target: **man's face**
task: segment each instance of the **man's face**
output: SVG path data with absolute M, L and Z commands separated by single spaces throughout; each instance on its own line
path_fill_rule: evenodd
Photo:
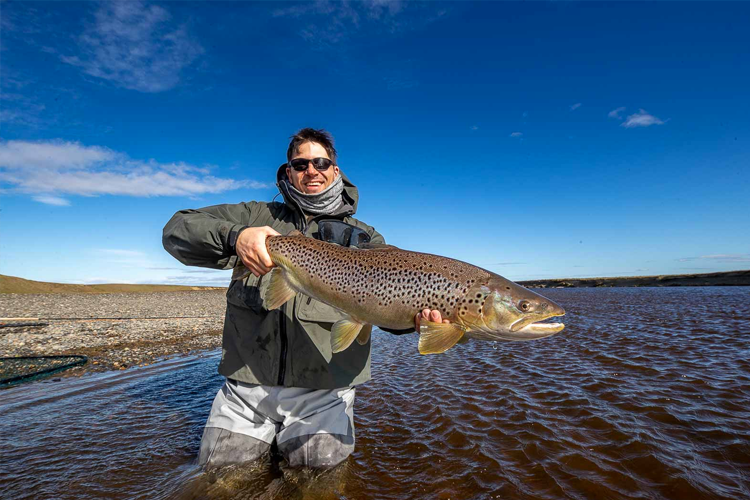
M 287 166 L 286 172 L 289 179 L 293 186 L 298 190 L 306 194 L 313 194 L 321 192 L 329 186 L 339 174 L 339 169 L 337 165 L 333 165 L 324 171 L 320 171 L 316 170 L 312 163 L 308 163 L 307 170 L 299 172 Z M 297 152 L 293 155 L 292 159 L 302 158 L 306 159 L 323 158 L 329 158 L 328 154 L 323 146 L 315 142 L 307 142 L 300 145 Z

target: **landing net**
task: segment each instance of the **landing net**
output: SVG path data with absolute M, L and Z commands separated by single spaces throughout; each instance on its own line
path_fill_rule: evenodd
M 61 355 L 59 356 L 40 356 L 18 357 L 0 357 L 0 387 L 5 387 L 48 377 L 74 367 L 86 365 L 88 357 L 80 355 Z

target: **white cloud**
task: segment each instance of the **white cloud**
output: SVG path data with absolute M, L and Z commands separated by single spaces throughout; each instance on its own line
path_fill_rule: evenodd
M 40 195 L 31 197 L 36 201 L 41 203 L 46 204 L 57 206 L 69 206 L 70 202 L 63 198 L 55 196 L 47 195 Z
M 509 137 L 514 137 L 512 138 L 521 137 L 523 136 L 523 133 L 519 132 L 512 132 Z
M 608 117 L 615 119 L 621 120 L 622 118 L 620 114 L 621 113 L 627 108 L 625 107 L 618 107 L 608 113 Z
M 479 129 L 480 128 L 476 125 L 472 125 L 471 127 L 470 125 L 470 130 L 475 131 Z
M 639 112 L 628 116 L 626 120 L 620 125 L 627 128 L 642 127 L 647 127 L 653 125 L 660 125 L 665 123 L 658 118 L 650 114 L 643 109 L 640 109 Z
M 160 163 L 154 160 L 143 161 L 129 158 L 124 154 L 100 146 L 86 146 L 73 142 L 54 141 L 48 142 L 9 141 L 0 143 L 0 184 L 10 185 L 17 192 L 31 194 L 36 201 L 62 206 L 68 202 L 61 195 L 80 195 L 84 196 L 115 195 L 143 197 L 160 196 L 195 196 L 207 193 L 216 193 L 239 188 L 263 188 L 268 186 L 259 182 L 210 176 L 210 170 L 183 163 Z
M 353 40 L 360 38 L 369 45 L 373 39 L 387 37 L 427 25 L 445 16 L 447 11 L 444 5 L 436 7 L 429 2 L 406 2 L 399 0 L 389 0 L 339 1 L 317 0 L 278 8 L 273 11 L 273 17 L 293 19 L 300 22 L 287 24 L 313 48 L 320 50 L 329 50 L 335 47 L 341 49 L 352 46 Z
M 60 56 L 63 62 L 79 67 L 88 75 L 110 81 L 122 87 L 143 92 L 160 92 L 173 88 L 179 83 L 182 71 L 193 63 L 204 51 L 200 44 L 189 34 L 186 26 L 176 26 L 171 21 L 171 15 L 164 7 L 149 5 L 139 0 L 102 2 L 95 16 L 94 22 L 79 38 L 81 54 L 73 56 Z
M 572 105 L 571 104 L 570 109 L 572 111 L 574 111 L 580 107 L 581 107 L 582 103 L 576 103 Z

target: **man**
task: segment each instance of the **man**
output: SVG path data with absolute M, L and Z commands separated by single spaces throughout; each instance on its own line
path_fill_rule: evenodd
M 341 312 L 300 293 L 276 310 L 270 311 L 264 307 L 264 292 L 268 285 L 266 275 L 274 266 L 266 249 L 265 238 L 298 230 L 311 237 L 319 237 L 328 224 L 348 224 L 352 228 L 345 234 L 361 233 L 373 243 L 384 243 L 383 237 L 372 228 L 353 217 L 358 203 L 358 190 L 339 169 L 332 137 L 326 131 L 304 128 L 292 136 L 287 152 L 287 162 L 277 170 L 277 185 L 285 202 L 252 202 L 178 211 L 164 228 L 163 243 L 166 250 L 184 264 L 228 270 L 242 263 L 253 273 L 246 278 L 232 282 L 228 290 L 222 356 L 218 371 L 228 379 L 215 398 L 202 438 L 199 461 L 203 466 L 220 466 L 255 460 L 268 452 L 274 441 L 290 466 L 325 468 L 335 466 L 351 454 L 354 448 L 353 404 L 356 385 L 370 379 L 370 341 L 365 345 L 354 344 L 341 353 L 331 354 L 330 327 L 343 316 Z M 415 318 L 418 327 L 420 318 L 441 321 L 439 312 L 426 310 Z

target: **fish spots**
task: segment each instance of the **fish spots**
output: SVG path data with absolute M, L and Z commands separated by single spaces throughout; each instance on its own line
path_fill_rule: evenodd
M 440 310 L 445 318 L 454 318 L 462 312 L 465 317 L 484 305 L 484 297 L 472 289 L 478 283 L 488 283 L 490 273 L 462 262 L 431 255 L 395 250 L 383 251 L 340 247 L 302 236 L 272 237 L 266 241 L 271 256 L 280 255 L 288 262 L 295 277 L 304 289 L 328 302 L 352 301 L 357 311 L 381 310 L 383 314 L 404 314 L 408 312 L 410 317 L 419 309 L 428 308 Z

